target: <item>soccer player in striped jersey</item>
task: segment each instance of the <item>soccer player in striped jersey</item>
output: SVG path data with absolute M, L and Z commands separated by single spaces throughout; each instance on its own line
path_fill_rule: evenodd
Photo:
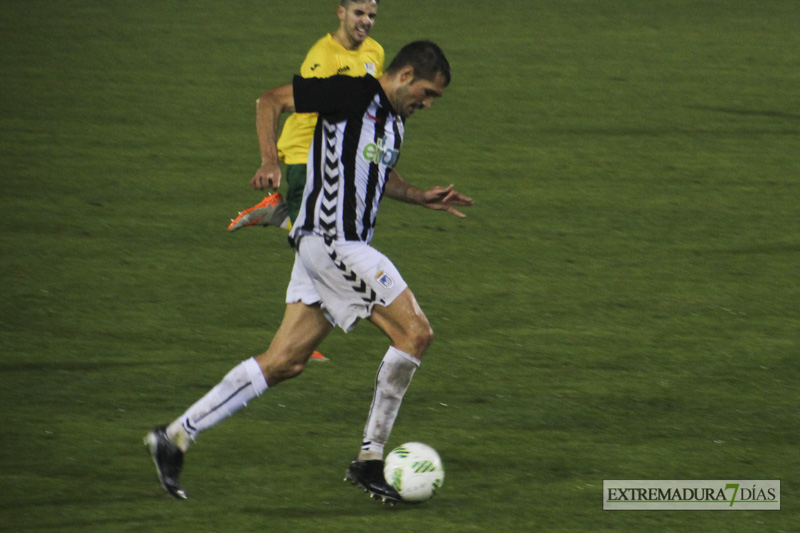
M 428 108 L 450 83 L 450 66 L 440 48 L 430 41 L 418 41 L 403 47 L 380 79 L 337 76 L 325 79 L 295 77 L 293 83 L 267 92 L 258 100 L 257 125 L 262 163 L 254 179 L 257 185 L 266 186 L 278 168 L 277 133 L 280 115 L 291 111 L 320 113 L 308 159 L 308 172 L 300 213 L 289 237 L 295 250 L 295 264 L 287 291 L 285 316 L 267 351 L 234 367 L 213 389 L 167 426 L 153 429 L 145 438 L 164 488 L 177 499 L 187 497 L 178 480 L 186 451 L 195 438 L 276 385 L 301 374 L 314 350 L 336 325 L 349 333 L 360 319 L 368 319 L 392 340 L 378 369 L 373 396 L 358 457 L 348 467 L 345 479 L 387 503 L 401 499 L 383 477 L 383 453 L 406 390 L 433 338 L 431 327 L 413 294 L 391 261 L 370 245 L 380 201 L 384 197 L 464 216 L 456 207 L 472 205 L 472 200 L 450 186 L 421 189 L 408 184 L 395 169 L 403 141 L 404 121 L 417 110 Z

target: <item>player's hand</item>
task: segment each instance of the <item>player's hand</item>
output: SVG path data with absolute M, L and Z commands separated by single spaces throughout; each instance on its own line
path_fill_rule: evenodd
M 259 168 L 250 182 L 252 188 L 262 190 L 267 188 L 278 189 L 281 181 L 281 175 L 280 166 L 269 163 L 268 164 L 264 164 Z
M 474 204 L 472 199 L 458 192 L 454 188 L 452 184 L 446 187 L 439 186 L 423 191 L 420 203 L 427 208 L 437 210 L 442 210 L 460 218 L 464 218 L 467 216 L 453 206 L 470 206 Z

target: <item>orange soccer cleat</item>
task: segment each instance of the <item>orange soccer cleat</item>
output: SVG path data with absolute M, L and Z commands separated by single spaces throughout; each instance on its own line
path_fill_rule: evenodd
M 252 207 L 240 212 L 236 218 L 232 220 L 228 227 L 229 231 L 233 232 L 243 227 L 256 225 L 263 226 L 274 226 L 291 230 L 291 222 L 289 218 L 288 208 L 280 193 L 272 193 L 267 196 L 259 203 Z
M 324 361 L 328 361 L 328 358 L 321 353 L 317 351 L 314 351 L 311 357 L 311 360 Z

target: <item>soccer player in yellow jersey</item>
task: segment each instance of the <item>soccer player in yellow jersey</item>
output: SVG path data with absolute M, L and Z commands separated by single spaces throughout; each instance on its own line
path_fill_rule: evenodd
M 383 73 L 384 51 L 381 45 L 368 36 L 377 16 L 378 0 L 341 0 L 337 12 L 340 23 L 336 32 L 324 36 L 313 45 L 301 66 L 300 75 L 306 78 L 325 78 L 336 75 L 360 77 L 368 74 L 378 79 Z M 307 159 L 318 115 L 311 113 L 295 113 L 290 116 L 285 123 L 277 145 L 280 159 L 285 165 L 287 187 L 285 201 L 279 193 L 272 193 L 257 205 L 242 212 L 228 227 L 231 232 L 247 226 L 278 226 L 290 229 L 299 211 L 306 179 Z M 279 188 L 282 176 L 274 172 L 263 173 L 260 168 L 250 182 L 254 189 Z

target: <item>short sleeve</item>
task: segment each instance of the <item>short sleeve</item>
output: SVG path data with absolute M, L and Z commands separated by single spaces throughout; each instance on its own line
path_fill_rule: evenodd
M 338 65 L 335 58 L 331 53 L 329 47 L 326 46 L 324 37 L 314 45 L 309 51 L 301 66 L 301 75 L 307 78 L 314 77 L 321 78 L 333 76 L 337 73 Z
M 321 115 L 344 116 L 363 111 L 380 88 L 380 84 L 370 76 L 356 78 L 348 76 L 339 75 L 327 78 L 304 78 L 296 74 L 293 80 L 293 93 L 295 105 L 295 111 L 299 113 L 317 113 Z

